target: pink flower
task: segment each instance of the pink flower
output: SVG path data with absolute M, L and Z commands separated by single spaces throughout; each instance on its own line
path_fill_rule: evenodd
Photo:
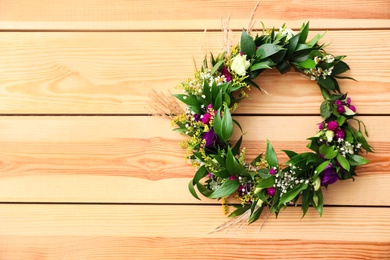
M 323 123 L 319 123 L 318 125 L 318 129 L 321 130 L 325 127 L 324 126 Z
M 337 105 L 337 111 L 340 115 L 341 114 L 345 112 L 345 109 L 343 105 L 339 105 L 338 107 Z
M 270 168 L 269 172 L 272 176 L 273 175 L 276 173 L 276 170 L 273 168 Z
M 337 129 L 338 127 L 338 123 L 335 121 L 330 121 L 329 123 L 328 121 L 327 128 L 332 131 L 333 131 Z
M 223 67 L 222 70 L 222 75 L 224 75 L 226 79 L 227 83 L 228 82 L 232 80 L 232 77 L 227 67 Z
M 349 106 L 351 103 L 351 98 L 349 97 L 348 96 L 346 104 L 347 103 Z
M 351 105 L 349 107 L 352 111 L 356 113 L 356 109 L 355 106 Z
M 342 105 L 342 104 L 341 100 L 336 100 L 334 104 L 338 106 Z
M 337 129 L 335 132 L 335 136 L 338 140 L 338 138 L 344 139 L 345 137 L 345 132 L 341 129 Z
M 209 114 L 204 114 L 202 118 L 202 122 L 205 124 L 209 124 L 209 123 L 211 119 L 211 115 Z
M 266 189 L 266 193 L 271 196 L 274 196 L 276 192 L 276 188 L 275 187 L 271 187 Z
M 229 177 L 229 180 L 237 180 L 237 177 L 233 175 Z

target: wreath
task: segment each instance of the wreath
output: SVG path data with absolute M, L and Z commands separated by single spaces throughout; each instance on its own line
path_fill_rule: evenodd
M 326 52 L 323 46 L 317 42 L 324 36 L 319 34 L 308 41 L 309 23 L 305 23 L 297 34 L 283 25 L 279 30 L 274 29 L 268 30 L 263 28 L 262 33 L 253 37 L 249 31 L 243 29 L 239 44 L 232 46 L 231 50 L 220 53 L 216 56 L 205 57 L 202 68 L 195 71 L 194 76 L 179 85 L 184 93 L 172 95 L 185 104 L 186 110 L 178 115 L 171 114 L 173 124 L 177 126 L 174 130 L 189 137 L 180 143 L 187 151 L 186 158 L 198 169 L 188 187 L 190 192 L 195 198 L 200 199 L 197 192 L 210 199 L 224 199 L 231 197 L 236 198 L 235 210 L 228 216 L 233 217 L 245 214 L 249 223 L 256 222 L 265 208 L 277 216 L 281 209 L 290 204 L 300 203 L 304 217 L 310 205 L 322 215 L 324 201 L 321 189 L 338 181 L 354 178 L 357 166 L 365 164 L 369 161 L 361 156 L 360 152 L 372 152 L 372 148 L 367 142 L 364 135 L 368 136 L 364 123 L 355 118 L 356 110 L 349 97 L 341 91 L 337 79 L 353 79 L 340 75 L 351 68 L 343 61 L 346 56 L 335 56 Z M 324 99 L 320 107 L 320 114 L 323 120 L 318 126 L 318 133 L 308 139 L 309 152 L 299 153 L 287 150 L 283 150 L 290 160 L 280 165 L 274 149 L 268 139 L 264 156 L 260 155 L 250 162 L 245 160 L 245 148 L 241 148 L 242 136 L 235 142 L 231 141 L 234 125 L 242 131 L 242 127 L 232 116 L 232 112 L 237 108 L 240 101 L 249 95 L 244 91 L 252 87 L 262 90 L 254 80 L 265 70 L 275 68 L 282 74 L 292 69 L 317 83 Z M 357 128 L 351 125 L 352 120 L 356 122 Z

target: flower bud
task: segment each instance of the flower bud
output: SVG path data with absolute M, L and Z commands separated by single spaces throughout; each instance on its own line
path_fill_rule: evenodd
M 325 132 L 326 137 L 328 142 L 331 142 L 332 141 L 334 136 L 334 132 L 329 130 Z
M 313 196 L 313 201 L 315 206 L 318 206 L 318 202 L 319 198 L 318 197 L 315 193 Z
M 264 201 L 263 202 L 260 198 L 257 203 L 257 206 L 261 207 Z
M 318 177 L 314 180 L 313 185 L 315 191 L 319 190 L 319 189 L 321 185 L 321 181 L 320 177 Z

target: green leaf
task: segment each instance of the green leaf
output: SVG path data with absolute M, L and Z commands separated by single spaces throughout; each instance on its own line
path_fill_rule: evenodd
M 309 29 L 309 22 L 306 22 L 308 23 L 302 25 L 300 32 L 299 41 L 299 43 L 305 43 L 308 35 Z
M 287 50 L 286 57 L 287 59 L 291 58 L 295 51 L 300 37 L 300 35 L 299 33 L 290 38 L 289 42 L 287 46 Z
M 307 44 L 308 46 L 312 47 L 316 44 L 317 44 L 320 39 L 326 34 L 326 32 L 324 33 L 321 35 L 322 34 L 318 34 L 310 40 Z
M 264 179 L 256 185 L 256 188 L 268 188 L 272 187 L 275 183 L 275 176 L 271 176 L 271 177 Z
M 306 189 L 308 188 L 308 184 L 303 183 L 296 186 L 292 189 L 290 190 L 281 197 L 278 204 L 279 207 L 291 201 L 298 196 L 301 191 Z
M 251 214 L 251 215 L 248 221 L 250 223 L 252 223 L 259 219 L 260 216 L 264 208 L 263 206 L 259 207 Z
M 282 150 L 290 159 L 295 156 L 298 155 L 296 152 L 288 150 Z
M 200 105 L 199 102 L 195 96 L 190 96 L 182 94 L 173 94 L 173 96 L 174 96 L 181 101 L 187 105 L 192 106 L 198 106 Z
M 232 117 L 230 111 L 230 109 L 225 105 L 224 113 L 221 124 L 222 129 L 222 133 L 221 131 L 222 136 L 221 136 L 223 141 L 226 142 L 229 140 L 233 132 L 233 122 Z
M 278 159 L 276 153 L 269 140 L 267 140 L 267 144 L 266 148 L 265 159 L 271 167 L 277 167 L 278 165 Z
M 332 71 L 332 75 L 338 75 L 343 73 L 348 70 L 350 70 L 350 68 L 345 62 L 341 61 L 339 61 L 339 62 L 335 64 Z
M 268 64 L 267 62 L 259 62 L 254 64 L 250 67 L 251 72 L 252 71 L 253 71 L 261 69 L 272 69 Z
M 267 43 L 267 44 L 260 45 L 256 51 L 256 55 L 259 59 L 263 59 L 268 57 L 272 55 L 277 53 L 277 52 L 282 49 L 278 46 L 271 43 Z
M 325 100 L 324 103 L 323 101 L 320 107 L 320 113 L 322 118 L 325 119 L 329 118 L 332 113 L 333 108 L 331 102 L 329 100 Z
M 281 74 L 284 74 L 288 72 L 289 70 L 290 72 L 291 66 L 288 62 L 284 61 L 282 61 L 276 65 L 276 67 Z
M 221 170 L 217 172 L 213 172 L 212 174 L 218 177 L 223 178 L 229 178 L 230 176 L 230 175 L 226 169 L 222 169 L 224 170 Z
M 334 91 L 336 90 L 336 86 L 333 79 L 330 77 L 326 77 L 325 79 L 321 77 L 317 81 L 320 86 L 325 88 L 326 89 Z
M 197 183 L 204 177 L 208 174 L 208 172 L 205 166 L 206 165 L 202 165 L 197 171 L 194 176 L 193 179 L 193 185 L 195 185 Z
M 315 61 L 311 59 L 307 59 L 307 60 L 300 62 L 299 65 L 304 68 L 308 69 L 312 69 L 316 67 L 316 65 Z
M 238 208 L 231 213 L 228 217 L 235 217 L 241 215 L 247 211 L 251 208 L 251 205 L 249 204 L 247 204 L 243 206 Z
M 213 106 L 215 106 L 214 110 L 215 109 L 217 109 L 221 108 L 223 103 L 222 98 L 222 90 L 219 90 L 219 91 L 216 97 L 215 98 Z
M 207 197 L 213 192 L 207 188 L 203 185 L 198 182 L 196 185 L 198 190 L 203 196 Z
M 361 156 L 357 155 L 358 154 L 354 154 L 352 155 L 348 155 L 348 157 L 350 160 L 350 165 L 353 166 L 357 166 L 365 164 L 369 162 L 370 161 L 366 159 Z
M 320 216 L 322 216 L 323 210 L 323 197 L 321 189 L 320 189 L 316 191 L 315 192 L 316 197 L 317 195 L 318 200 L 317 205 L 314 204 L 314 200 L 313 203 L 313 207 L 319 212 Z
M 329 165 L 330 161 L 331 160 L 327 160 L 325 161 L 318 166 L 317 166 L 315 170 L 317 173 L 312 177 L 314 178 L 316 177 Z
M 256 52 L 256 46 L 254 41 L 252 37 L 244 30 L 242 30 L 241 38 L 240 43 L 240 49 L 242 53 L 246 55 L 250 58 L 254 56 Z
M 214 75 L 215 72 L 218 71 L 223 64 L 224 62 L 224 60 L 220 60 L 220 61 L 216 63 L 213 67 L 210 72 L 211 75 Z
M 350 169 L 350 165 L 347 159 L 344 157 L 339 153 L 338 153 L 336 158 L 339 163 L 343 169 L 344 168 L 347 171 L 351 170 Z
M 310 204 L 310 200 L 311 190 L 307 189 L 305 189 L 304 191 L 303 189 L 302 196 L 302 208 L 303 212 L 302 219 L 305 216 L 308 210 Z
M 328 159 L 332 159 L 336 157 L 338 153 L 338 150 L 333 146 L 328 146 L 325 144 L 324 144 L 320 146 L 319 150 L 320 154 L 323 154 L 324 158 Z
M 232 154 L 235 155 L 239 153 L 240 152 L 240 148 L 242 141 L 242 135 L 240 138 L 236 143 L 232 149 Z
M 240 184 L 238 180 L 226 180 L 220 187 L 207 197 L 214 199 L 212 198 L 220 198 L 225 197 L 231 194 L 237 190 Z
M 192 196 L 197 199 L 200 200 L 200 199 L 197 194 L 194 188 L 193 181 L 191 180 L 188 185 L 188 188 Z

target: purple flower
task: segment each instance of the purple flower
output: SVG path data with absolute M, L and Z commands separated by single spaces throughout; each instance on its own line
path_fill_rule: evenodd
M 339 105 L 338 107 L 337 105 L 337 111 L 340 115 L 341 114 L 345 112 L 345 109 L 343 105 Z
M 323 123 L 319 123 L 318 125 L 318 129 L 321 130 L 325 127 L 324 126 Z
M 238 191 L 239 196 L 243 196 L 249 192 L 250 192 L 251 188 L 252 188 L 250 183 L 246 183 L 248 184 L 242 184 L 238 187 L 237 191 Z
M 335 136 L 338 140 L 339 138 L 344 139 L 345 137 L 345 132 L 341 129 L 337 129 L 335 132 Z
M 218 138 L 213 129 L 212 129 L 208 132 L 204 133 L 202 137 L 203 137 L 204 140 L 206 140 L 206 144 L 205 145 L 206 147 L 210 147 L 214 145 L 214 144 L 217 140 Z
M 355 106 L 351 105 L 349 107 L 352 111 L 356 113 L 356 109 Z
M 321 186 L 324 186 L 329 185 L 334 183 L 338 180 L 338 176 L 334 168 L 332 168 L 332 163 L 329 163 L 327 167 L 321 172 L 320 176 L 321 180 Z
M 233 175 L 229 177 L 229 180 L 235 180 L 239 179 L 235 176 Z
M 338 106 L 342 105 L 342 101 L 340 100 L 336 100 L 334 104 Z
M 328 121 L 327 128 L 332 131 L 333 131 L 337 129 L 338 127 L 338 123 L 335 121 L 330 121 L 329 123 Z
M 209 124 L 209 123 L 211 119 L 211 115 L 208 113 L 206 114 L 204 114 L 201 120 L 204 124 Z
M 347 103 L 349 106 L 351 103 L 351 98 L 349 97 L 348 96 L 346 104 Z
M 276 192 L 276 188 L 275 187 L 271 187 L 266 189 L 266 193 L 271 196 L 274 196 Z
M 276 172 L 277 171 L 273 168 L 270 168 L 269 173 L 269 174 L 274 175 Z
M 212 105 L 213 104 L 208 104 L 207 108 L 208 110 L 213 108 Z
M 194 118 L 197 123 L 200 119 L 200 115 L 196 114 L 194 114 Z
M 227 67 L 223 67 L 222 70 L 222 75 L 224 75 L 226 79 L 227 83 L 228 82 L 232 80 L 232 77 Z

